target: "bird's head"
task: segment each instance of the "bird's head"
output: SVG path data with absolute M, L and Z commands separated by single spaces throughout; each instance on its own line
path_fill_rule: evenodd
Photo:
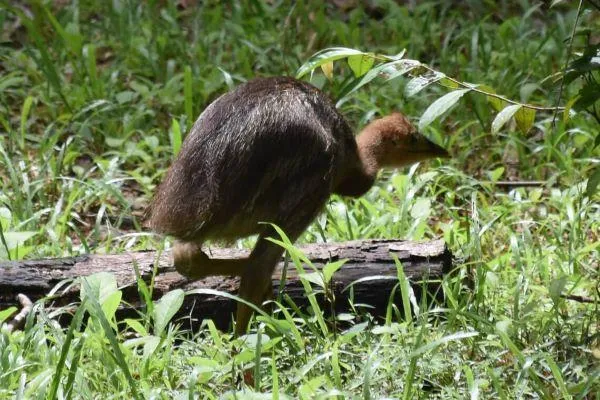
M 421 135 L 408 119 L 402 113 L 394 113 L 369 123 L 356 138 L 360 153 L 367 157 L 363 160 L 369 163 L 376 163 L 370 167 L 380 168 L 385 167 L 399 167 L 432 158 L 441 157 L 449 157 L 449 153 L 443 148 Z

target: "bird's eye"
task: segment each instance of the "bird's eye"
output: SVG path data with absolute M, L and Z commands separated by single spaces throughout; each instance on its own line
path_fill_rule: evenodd
M 415 134 L 411 134 L 409 137 L 409 141 L 411 144 L 415 144 L 417 141 L 418 140 L 416 135 Z
M 400 140 L 397 138 L 392 138 L 391 141 L 394 146 L 399 146 L 400 144 Z

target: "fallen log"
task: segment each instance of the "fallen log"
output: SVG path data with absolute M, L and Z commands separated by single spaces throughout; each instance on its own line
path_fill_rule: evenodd
M 317 268 L 322 268 L 326 263 L 339 260 L 348 260 L 331 278 L 330 288 L 336 299 L 335 308 L 337 312 L 348 311 L 351 302 L 356 307 L 364 306 L 373 315 L 384 315 L 390 295 L 396 283 L 397 270 L 392 253 L 401 261 L 405 275 L 410 281 L 417 299 L 425 292 L 430 299 L 442 300 L 439 281 L 452 268 L 452 256 L 442 240 L 415 242 L 395 240 L 365 240 L 352 242 L 304 245 L 300 248 Z M 17 303 L 16 297 L 20 292 L 34 301 L 47 296 L 58 283 L 103 271 L 114 274 L 123 294 L 124 305 L 118 314 L 119 317 L 130 317 L 144 308 L 137 289 L 135 266 L 143 280 L 149 284 L 155 272 L 153 298 L 159 298 L 168 291 L 178 288 L 185 290 L 207 288 L 236 294 L 238 284 L 237 277 L 210 277 L 197 281 L 189 281 L 174 270 L 169 252 L 144 251 L 110 255 L 92 254 L 66 258 L 0 262 L 0 310 Z M 236 303 L 226 297 L 209 295 L 188 295 L 178 315 L 184 326 L 194 328 L 204 319 L 212 319 L 219 328 L 227 328 Z M 283 291 L 299 308 L 307 304 L 305 292 L 294 265 L 289 262 Z M 69 289 L 56 291 L 46 302 L 46 306 L 59 307 L 79 301 L 79 285 L 72 285 Z M 210 257 L 227 258 L 245 257 L 249 253 L 245 250 L 228 248 L 215 248 L 210 251 Z M 273 285 L 275 297 L 281 281 L 284 262 L 283 258 L 273 275 Z M 396 290 L 395 303 L 400 304 L 400 291 Z

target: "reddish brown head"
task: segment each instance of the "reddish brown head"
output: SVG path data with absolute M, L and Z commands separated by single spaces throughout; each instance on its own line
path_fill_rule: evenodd
M 357 143 L 362 160 L 368 170 L 376 170 L 386 167 L 399 167 L 416 162 L 437 157 L 448 157 L 449 155 L 447 151 L 420 134 L 408 119 L 402 113 L 394 113 L 388 116 L 373 121 L 364 128 L 357 138 Z

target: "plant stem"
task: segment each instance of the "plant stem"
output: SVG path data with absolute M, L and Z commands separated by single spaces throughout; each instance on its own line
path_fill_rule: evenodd
M 569 63 L 572 50 L 572 45 L 581 12 L 582 7 L 583 3 L 583 0 L 580 0 L 579 3 L 575 20 L 569 42 L 567 53 L 567 58 L 564 65 L 562 73 L 562 77 L 556 104 L 559 104 L 561 99 L 564 87 L 564 77 Z M 552 122 L 551 126 L 552 126 L 554 130 L 558 110 L 556 110 L 553 116 Z
M 540 111 L 552 111 L 556 112 L 564 110 L 566 108 L 561 106 L 549 107 L 539 106 L 516 101 L 495 93 L 491 93 L 481 89 L 474 85 L 463 82 L 444 74 L 444 77 L 462 88 L 467 88 L 475 92 L 501 100 L 514 105 L 521 105 L 522 107 Z M 386 56 L 370 54 L 371 57 L 379 61 L 397 61 L 397 59 Z M 414 61 L 427 70 L 434 73 L 440 73 L 440 72 L 429 66 L 416 60 L 411 60 Z
M 508 103 L 516 105 L 520 105 L 525 108 L 533 109 L 539 111 L 559 111 L 564 110 L 564 107 L 550 107 L 538 106 L 525 103 L 521 103 L 510 99 L 504 96 L 493 93 L 488 92 L 484 90 L 478 88 L 474 85 L 468 84 L 448 76 L 445 76 L 445 78 L 458 85 L 464 88 L 470 89 L 475 92 L 499 99 Z M 432 72 L 437 72 L 432 68 L 424 64 L 423 63 L 423 67 Z

